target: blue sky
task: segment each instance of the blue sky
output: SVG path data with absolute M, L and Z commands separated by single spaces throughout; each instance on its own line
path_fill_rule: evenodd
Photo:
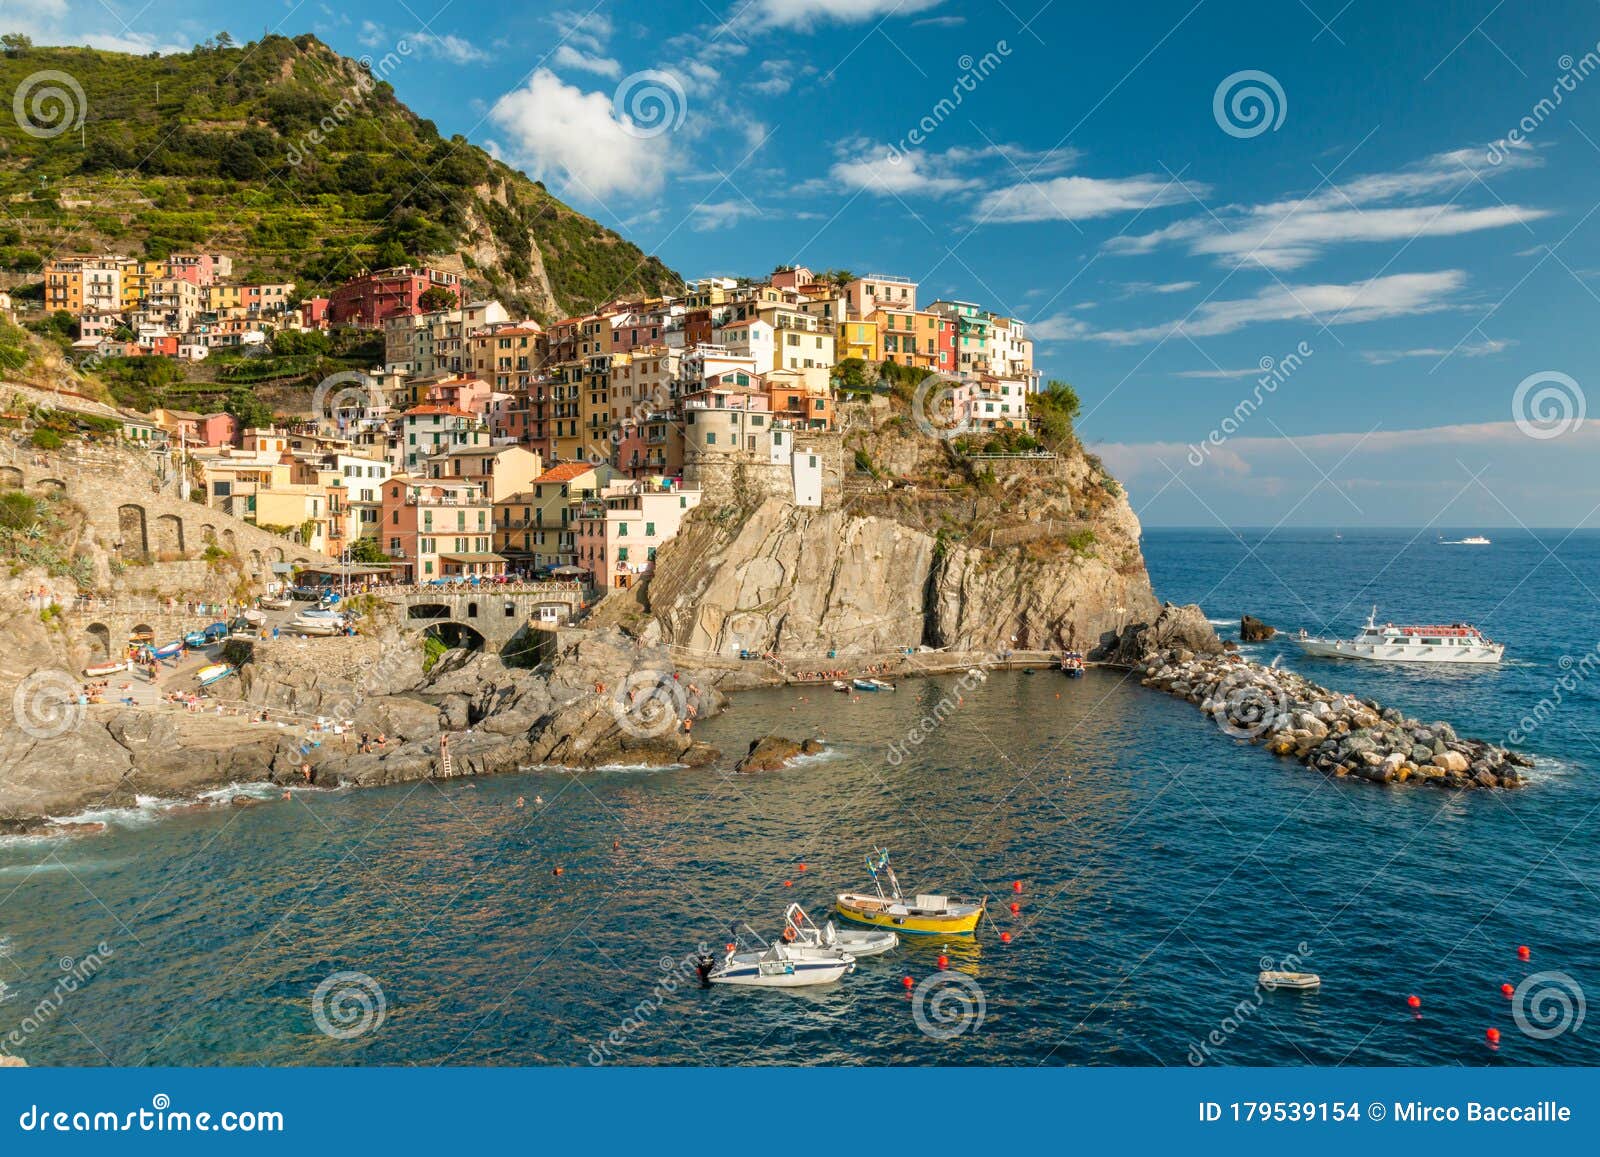
M 1125 482 L 1147 524 L 1573 526 L 1600 520 L 1600 420 L 1575 423 L 1600 378 L 1594 355 L 1600 303 L 1600 4 L 1567 0 L 1528 6 L 1485 0 L 1395 5 L 1386 0 L 1300 0 L 1085 6 L 1058 0 L 731 0 L 582 4 L 240 0 L 225 7 L 182 0 L 4 0 L 0 22 L 47 42 L 143 48 L 185 45 L 225 27 L 237 39 L 312 31 L 350 56 L 402 52 L 388 78 L 412 108 L 526 169 L 684 274 L 763 273 L 785 261 L 919 277 L 925 295 L 971 298 L 1032 322 L 1040 367 L 1080 390 L 1083 434 Z

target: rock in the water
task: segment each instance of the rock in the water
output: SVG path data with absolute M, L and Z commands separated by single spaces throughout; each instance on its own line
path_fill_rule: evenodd
M 1241 618 L 1240 631 L 1240 639 L 1244 642 L 1264 642 L 1274 637 L 1276 633 L 1276 628 L 1248 614 L 1244 614 Z
M 816 739 L 797 741 L 780 736 L 769 735 L 751 741 L 747 754 L 735 766 L 735 771 L 750 772 L 777 770 L 787 766 L 800 756 L 820 753 L 825 746 Z

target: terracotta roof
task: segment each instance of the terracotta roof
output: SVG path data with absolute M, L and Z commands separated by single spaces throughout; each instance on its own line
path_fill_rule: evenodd
M 438 415 L 457 416 L 470 418 L 475 415 L 455 407 L 435 405 L 419 405 L 405 411 L 406 415 L 418 414 L 423 415 Z
M 597 468 L 588 462 L 568 462 L 554 467 L 533 479 L 535 484 L 549 482 L 554 483 L 570 481 Z

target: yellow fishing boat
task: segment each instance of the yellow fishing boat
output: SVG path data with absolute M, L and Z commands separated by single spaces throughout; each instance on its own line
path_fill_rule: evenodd
M 842 918 L 858 924 L 888 929 L 908 935 L 972 935 L 984 912 L 986 901 L 970 902 L 935 894 L 919 894 L 910 900 L 904 897 L 889 861 L 888 851 L 880 849 L 876 857 L 867 857 L 867 869 L 872 876 L 876 894 L 844 893 L 837 896 L 836 909 Z M 881 871 L 890 885 L 887 895 L 879 876 Z

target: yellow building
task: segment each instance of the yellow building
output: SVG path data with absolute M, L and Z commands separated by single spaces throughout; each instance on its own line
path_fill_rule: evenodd
M 856 358 L 875 363 L 883 361 L 883 344 L 879 323 L 873 320 L 851 319 L 840 323 L 836 351 L 840 361 Z

